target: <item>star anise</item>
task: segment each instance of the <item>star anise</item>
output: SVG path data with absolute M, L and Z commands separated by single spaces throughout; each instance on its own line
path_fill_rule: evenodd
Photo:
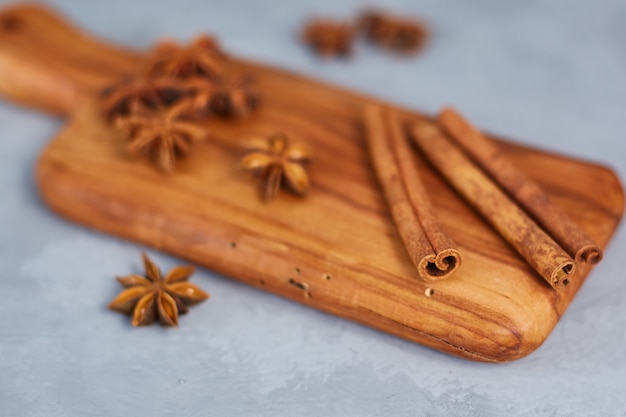
M 249 141 L 246 145 L 249 152 L 240 162 L 242 169 L 256 173 L 264 180 L 263 196 L 266 201 L 272 200 L 276 195 L 281 184 L 285 185 L 296 194 L 303 195 L 309 190 L 309 178 L 302 164 L 309 160 L 309 156 L 306 150 L 298 145 L 290 145 L 286 136 L 282 132 L 265 139 L 256 139 Z
M 125 288 L 109 305 L 110 309 L 133 316 L 132 321 L 133 326 L 149 325 L 158 319 L 161 324 L 167 326 L 178 326 L 178 314 L 186 314 L 190 306 L 206 300 L 210 295 L 188 281 L 189 277 L 196 269 L 192 266 L 180 266 L 172 269 L 164 278 L 158 268 L 145 253 L 142 253 L 145 270 L 145 276 L 135 274 L 116 278 Z
M 122 131 L 129 143 L 128 152 L 146 154 L 165 172 L 172 172 L 177 156 L 187 155 L 191 144 L 206 137 L 207 131 L 191 121 L 214 114 L 220 116 L 244 116 L 257 106 L 258 95 L 250 78 L 234 71 L 231 64 L 213 37 L 201 36 L 188 46 L 181 46 L 172 42 L 163 42 L 155 48 L 141 76 L 126 79 L 102 92 L 101 103 L 106 116 Z
M 426 25 L 421 22 L 414 19 L 400 18 L 375 10 L 371 10 L 364 12 L 359 20 L 359 25 L 365 36 L 369 41 L 378 45 L 398 52 L 407 53 L 415 52 L 423 47 L 428 36 L 428 31 Z
M 201 78 L 188 79 L 186 82 L 188 94 L 185 99 L 189 104 L 190 108 L 199 116 L 205 116 L 210 114 L 214 114 L 221 117 L 242 117 L 247 115 L 259 105 L 259 95 L 250 77 L 235 73 L 220 78 L 216 80 L 212 80 Z
M 211 111 L 219 116 L 237 117 L 241 117 L 246 115 L 255 108 L 256 108 L 259 102 L 259 96 L 250 77 L 239 74 L 233 74 L 221 78 L 216 82 L 214 91 L 210 98 L 209 105 Z
M 195 77 L 184 81 L 186 88 L 186 94 L 183 99 L 189 107 L 190 111 L 194 113 L 196 117 L 200 118 L 209 116 L 211 111 L 210 104 L 213 97 L 217 89 L 216 81 L 202 77 Z
M 192 143 L 202 140 L 207 137 L 207 130 L 201 126 L 191 121 L 189 113 L 189 103 L 182 101 L 170 107 L 166 108 L 162 107 L 151 109 L 144 106 L 138 106 L 126 117 L 116 119 L 116 125 L 125 135 L 129 141 L 128 150 L 131 153 L 147 155 L 162 170 L 168 174 L 174 169 L 177 156 L 183 156 L 187 154 Z
M 162 42 L 156 46 L 152 53 L 151 63 L 148 68 L 148 73 L 152 76 L 164 76 L 185 79 L 200 77 L 217 78 L 224 72 L 225 55 L 214 38 L 209 36 L 204 35 L 197 38 L 189 46 L 181 46 L 176 43 L 168 41 Z
M 325 56 L 346 56 L 351 53 L 353 37 L 354 37 L 354 27 L 349 23 L 319 18 L 310 21 L 304 25 L 301 36 L 302 40 L 312 48 L 318 55 Z
M 150 108 L 170 105 L 187 93 L 187 87 L 180 81 L 170 77 L 162 77 L 154 78 L 139 76 L 125 79 L 103 90 L 101 94 L 102 98 L 102 107 L 108 120 L 113 120 L 120 116 L 127 116 L 133 108 L 140 106 Z
M 200 36 L 189 47 L 183 47 L 171 42 L 161 43 L 155 50 L 148 73 L 157 76 L 173 77 L 186 83 L 187 99 L 198 115 L 205 115 L 210 112 L 219 116 L 244 116 L 257 106 L 259 100 L 252 79 L 233 70 L 230 63 L 213 38 L 206 36 Z

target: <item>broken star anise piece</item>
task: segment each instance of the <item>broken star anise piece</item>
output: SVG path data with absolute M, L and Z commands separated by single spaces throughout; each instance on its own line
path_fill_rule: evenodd
M 170 107 L 166 108 L 162 107 L 151 109 L 139 105 L 127 117 L 121 117 L 116 120 L 116 125 L 123 133 L 129 141 L 128 149 L 130 153 L 148 155 L 161 170 L 167 173 L 173 171 L 177 156 L 187 154 L 192 144 L 207 137 L 207 129 L 190 120 L 189 103 L 182 101 Z
M 281 184 L 287 185 L 290 190 L 300 195 L 305 195 L 309 187 L 309 178 L 302 164 L 309 160 L 309 156 L 306 150 L 298 145 L 290 145 L 285 134 L 278 133 L 266 140 L 260 139 L 251 140 L 246 145 L 249 152 L 240 162 L 242 169 L 259 174 L 264 181 L 263 196 L 266 201 L 272 200 L 276 195 Z
M 141 106 L 149 108 L 154 108 L 160 106 L 166 106 L 172 104 L 186 93 L 186 87 L 179 81 L 173 78 L 161 77 L 157 78 L 137 77 L 132 77 L 123 80 L 118 83 L 111 86 L 102 91 L 101 98 L 102 107 L 106 116 L 109 120 L 113 120 L 117 117 L 122 116 L 126 116 L 131 113 L 132 109 Z
M 306 23 L 302 31 L 301 37 L 303 42 L 307 44 L 319 55 L 327 57 L 334 56 L 346 56 L 351 53 L 354 30 L 353 26 L 349 23 L 335 21 L 327 19 L 317 18 Z
M 207 299 L 210 295 L 195 285 L 188 282 L 189 277 L 196 269 L 192 266 L 180 266 L 173 269 L 163 278 L 159 269 L 146 254 L 142 253 L 145 270 L 145 276 L 137 275 L 132 275 L 116 278 L 125 288 L 109 305 L 110 309 L 133 316 L 132 321 L 133 326 L 149 325 L 158 319 L 161 324 L 167 326 L 178 326 L 178 314 L 184 314 L 188 312 L 188 306 L 194 305 Z
M 224 72 L 224 68 L 226 56 L 219 46 L 216 40 L 212 37 L 204 35 L 197 38 L 189 46 L 182 46 L 170 41 L 166 41 L 162 42 L 155 47 L 151 55 L 151 63 L 148 69 L 148 73 L 152 76 L 161 76 L 172 77 L 180 79 L 185 79 L 197 77 L 203 77 L 214 78 L 219 76 Z
M 428 30 L 425 24 L 415 19 L 396 17 L 380 11 L 375 10 L 371 10 L 363 13 L 359 21 L 359 25 L 367 40 L 382 47 L 401 53 L 411 53 L 420 50 L 425 44 L 428 37 Z

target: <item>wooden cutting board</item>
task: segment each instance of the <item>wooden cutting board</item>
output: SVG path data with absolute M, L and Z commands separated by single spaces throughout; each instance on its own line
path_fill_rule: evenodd
M 228 276 L 310 306 L 455 355 L 479 361 L 509 361 L 523 357 L 541 346 L 589 274 L 589 267 L 580 265 L 571 285 L 560 291 L 552 290 L 476 213 L 465 204 L 416 153 L 423 178 L 446 231 L 463 252 L 464 265 L 451 279 L 433 283 L 420 280 L 398 236 L 369 161 L 364 144 L 361 116 L 364 104 L 378 101 L 269 67 L 237 60 L 239 66 L 255 75 L 264 100 L 254 116 L 239 122 L 212 120 L 205 122 L 212 137 L 181 162 L 175 175 L 165 176 L 141 159 L 126 155 L 123 144 L 100 116 L 97 106 L 90 100 L 99 89 L 138 66 L 143 55 L 95 41 L 39 6 L 18 6 L 0 13 L 0 92 L 18 103 L 69 116 L 67 126 L 50 142 L 36 165 L 36 179 L 43 200 L 59 214 L 84 225 L 164 250 Z M 602 166 L 502 141 L 502 148 L 515 164 L 544 187 L 559 205 L 597 242 L 606 246 L 623 214 L 624 203 L 622 187 L 612 171 Z M 258 183 L 237 169 L 239 139 L 282 131 L 309 148 L 314 158 L 309 168 L 313 189 L 305 200 L 283 192 L 271 203 L 261 202 Z M 413 111 L 395 109 L 408 119 L 417 120 L 425 116 Z

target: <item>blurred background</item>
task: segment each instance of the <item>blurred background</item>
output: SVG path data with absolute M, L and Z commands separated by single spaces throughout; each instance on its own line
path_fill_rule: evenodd
M 106 302 L 118 292 L 114 275 L 139 266 L 140 246 L 84 229 L 52 214 L 39 200 L 32 176 L 37 156 L 64 122 L 0 101 L 0 351 L 0 416 L 109 416 L 121 414 L 179 416 L 506 416 L 626 416 L 623 385 L 626 380 L 626 284 L 621 263 L 626 247 L 626 233 L 621 226 L 605 254 L 545 344 L 528 357 L 509 364 L 489 365 L 458 359 L 262 292 L 201 269 L 193 279 L 213 296 L 182 319 L 180 329 L 131 328 L 126 318 L 107 311 Z M 145 49 L 165 37 L 187 42 L 200 32 L 214 33 L 231 53 L 312 77 L 431 114 L 445 105 L 453 105 L 484 130 L 522 143 L 610 166 L 622 179 L 626 178 L 626 2 L 619 0 L 537 0 L 524 2 L 489 0 L 309 1 L 179 0 L 175 2 L 58 0 L 44 2 L 90 33 L 126 47 Z M 301 25 L 313 16 L 352 19 L 367 6 L 375 6 L 395 14 L 418 17 L 428 23 L 431 35 L 424 51 L 412 56 L 398 56 L 358 42 L 350 59 L 320 59 L 297 40 Z M 150 252 L 165 271 L 179 262 L 175 257 Z

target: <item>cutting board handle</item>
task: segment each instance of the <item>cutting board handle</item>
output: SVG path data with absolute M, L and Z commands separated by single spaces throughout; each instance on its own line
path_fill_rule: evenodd
M 115 80 L 131 73 L 142 63 L 142 54 L 110 45 L 93 38 L 41 5 L 17 5 L 0 10 L 0 95 L 16 103 L 54 114 L 67 115 L 74 109 L 80 107 L 81 103 Z

